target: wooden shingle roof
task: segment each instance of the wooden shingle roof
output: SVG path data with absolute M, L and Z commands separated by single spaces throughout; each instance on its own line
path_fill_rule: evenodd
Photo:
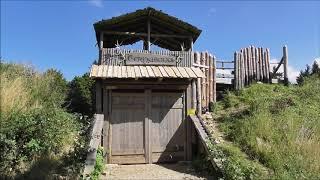
M 185 67 L 163 66 L 117 66 L 97 65 L 92 65 L 90 72 L 90 77 L 93 78 L 101 78 L 105 79 L 110 78 L 190 78 L 201 78 L 205 77 L 203 73 L 199 68 L 191 67 Z
M 151 37 L 151 42 L 156 45 L 160 47 L 174 51 L 175 50 L 181 50 L 181 44 L 183 44 L 186 49 L 190 49 L 190 37 L 195 42 L 200 34 L 201 30 L 194 26 L 186 22 L 180 20 L 163 12 L 150 7 L 139 10 L 106 20 L 102 20 L 94 24 L 94 28 L 96 32 L 96 36 L 98 43 L 100 40 L 100 33 L 104 31 L 124 32 L 147 33 L 147 22 L 149 17 L 151 25 L 151 34 L 163 34 L 184 36 L 187 38 L 167 37 Z M 113 48 L 117 42 L 122 43 L 122 45 L 127 45 L 132 44 L 139 41 L 145 37 L 133 36 L 128 37 L 122 34 L 104 34 L 104 48 Z

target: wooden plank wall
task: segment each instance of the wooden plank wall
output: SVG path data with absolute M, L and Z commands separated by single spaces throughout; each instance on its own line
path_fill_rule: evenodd
M 203 78 L 197 78 L 195 85 L 197 87 L 193 87 L 192 90 L 196 90 L 195 96 L 193 96 L 193 101 L 197 103 L 194 103 L 193 108 L 196 109 L 197 114 L 200 115 L 202 111 L 202 110 L 207 109 L 209 108 L 209 104 L 216 101 L 216 67 L 215 56 L 207 52 L 194 52 L 194 61 L 193 66 L 200 69 L 205 75 L 205 77 Z
M 234 53 L 234 85 L 235 89 L 239 90 L 246 86 L 258 81 L 266 83 L 270 83 L 272 79 L 270 72 L 270 53 L 269 49 L 260 47 L 257 48 L 253 46 L 249 46 L 249 47 L 241 49 L 240 51 Z
M 193 57 L 193 52 L 189 51 L 171 51 L 167 50 L 157 51 L 139 50 L 110 48 L 102 48 L 104 49 L 100 49 L 100 53 L 99 56 L 100 56 L 98 64 L 110 65 L 115 66 L 120 66 L 124 65 L 124 61 L 122 61 L 122 56 L 123 56 L 127 53 L 148 53 L 162 55 L 167 55 L 171 56 L 180 57 L 182 61 L 176 66 L 183 67 L 192 67 L 192 63 L 194 62 Z

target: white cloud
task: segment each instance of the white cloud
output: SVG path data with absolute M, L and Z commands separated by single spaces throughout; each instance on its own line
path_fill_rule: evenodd
M 103 0 L 89 0 L 89 3 L 94 6 L 100 8 L 104 7 L 103 6 Z
M 315 57 L 315 62 L 317 62 L 317 63 L 320 67 L 320 57 L 316 58 Z
M 292 83 L 296 84 L 296 82 L 297 84 L 296 79 L 300 72 L 293 67 L 289 64 L 288 67 L 288 80 Z M 271 58 L 270 63 L 277 63 L 280 61 L 277 59 L 272 59 Z M 283 67 L 281 66 L 283 66 L 282 64 L 278 71 L 279 73 L 283 73 Z M 273 67 L 275 67 L 278 65 L 276 64 L 270 64 L 270 67 L 272 71 Z
M 216 8 L 212 7 L 211 7 L 208 12 L 208 16 L 210 16 L 216 13 L 217 12 Z

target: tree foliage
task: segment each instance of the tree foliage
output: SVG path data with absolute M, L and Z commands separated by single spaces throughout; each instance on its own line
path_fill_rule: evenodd
M 70 91 L 69 91 L 67 99 L 67 107 L 69 111 L 79 113 L 87 116 L 92 117 L 94 110 L 93 106 L 94 100 L 94 90 L 95 86 L 94 85 L 94 81 L 90 78 L 88 73 L 83 74 L 85 75 L 80 76 L 76 76 L 69 84 Z
M 299 76 L 297 78 L 297 83 L 300 85 L 302 85 L 304 82 L 306 78 L 311 77 L 309 76 L 316 74 L 314 75 L 319 75 L 320 77 L 320 69 L 319 64 L 315 61 L 312 65 L 312 67 L 311 67 L 308 65 L 305 66 L 307 67 L 303 70 L 301 70 Z

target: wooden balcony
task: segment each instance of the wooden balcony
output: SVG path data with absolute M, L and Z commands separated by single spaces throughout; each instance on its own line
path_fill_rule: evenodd
M 173 51 L 165 50 L 159 51 L 137 50 L 133 50 L 114 48 L 104 48 L 99 50 L 99 58 L 98 65 L 102 65 L 121 66 L 126 65 L 126 61 L 128 60 L 129 55 L 133 55 L 134 54 L 139 56 L 139 54 L 142 56 L 150 56 L 152 57 L 148 59 L 157 58 L 161 58 L 165 60 L 168 60 L 168 62 L 164 62 L 162 63 L 167 63 L 174 66 L 183 67 L 192 67 L 194 60 L 194 56 L 192 51 Z M 151 62 L 149 62 L 145 64 L 148 65 L 158 65 L 156 64 L 147 64 Z M 174 60 L 174 64 L 170 63 Z

